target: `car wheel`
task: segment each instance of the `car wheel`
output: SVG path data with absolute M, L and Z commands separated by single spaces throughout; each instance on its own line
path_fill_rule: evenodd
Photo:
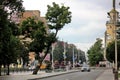
M 90 72 L 90 70 L 87 71 Z
M 81 72 L 84 72 L 84 70 L 81 70 Z

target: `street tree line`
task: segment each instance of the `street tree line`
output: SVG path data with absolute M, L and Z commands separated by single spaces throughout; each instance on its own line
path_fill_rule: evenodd
M 73 56 L 74 58 L 76 63 L 80 63 L 83 64 L 81 63 L 86 62 L 86 59 L 85 54 L 82 50 L 75 48 L 77 47 L 73 44 L 68 44 L 67 42 L 61 41 L 57 41 L 55 47 L 54 51 L 53 52 L 53 57 L 54 61 L 58 61 L 61 62 L 65 60 L 66 62 L 71 61 L 69 62 L 73 63 Z
M 99 64 L 99 61 L 103 61 L 104 59 L 103 60 L 104 51 L 102 50 L 104 50 L 102 46 L 102 39 L 99 38 L 95 40 L 97 41 L 90 47 L 91 48 L 87 51 L 88 57 L 89 61 L 88 59 L 90 65 L 93 66 L 95 66 Z
M 100 61 L 105 61 L 103 57 L 104 53 L 104 48 L 101 46 L 103 46 L 102 41 L 101 39 L 97 39 L 95 43 L 94 42 L 94 46 L 93 44 L 87 52 L 88 53 L 88 57 L 90 65 L 95 66 L 98 64 L 99 64 Z M 115 41 L 111 41 L 113 42 L 108 43 L 106 49 L 106 56 L 105 56 L 107 60 L 108 61 L 112 63 L 115 62 Z M 120 53 L 120 42 L 118 39 L 117 44 L 117 53 L 118 53 L 117 57 L 119 57 Z M 118 68 L 120 65 L 120 58 L 116 58 L 118 59 Z
M 8 69 L 7 74 L 8 76 L 9 74 L 9 65 L 12 63 L 16 63 L 16 59 L 22 56 L 24 56 L 24 54 L 21 54 L 21 51 L 24 50 L 24 46 L 21 44 L 19 39 L 17 38 L 16 37 L 14 32 L 15 30 L 15 28 L 17 28 L 15 24 L 12 21 L 11 23 L 10 17 L 12 13 L 16 12 L 20 12 L 24 11 L 24 9 L 22 5 L 22 1 L 20 0 L 1 0 L 0 3 L 0 76 L 1 74 L 1 67 L 3 64 L 5 68 L 6 65 Z
M 108 61 L 110 61 L 112 63 L 114 62 L 115 63 L 115 41 L 110 42 L 107 47 L 107 49 L 106 49 L 106 57 Z M 120 58 L 119 58 L 119 55 L 120 55 L 120 41 L 119 40 L 117 41 L 117 53 L 118 55 L 117 56 L 118 58 L 117 58 L 117 61 L 118 61 L 118 67 L 120 66 Z M 115 67 L 113 66 L 113 67 Z M 119 68 L 118 69 L 119 69 Z

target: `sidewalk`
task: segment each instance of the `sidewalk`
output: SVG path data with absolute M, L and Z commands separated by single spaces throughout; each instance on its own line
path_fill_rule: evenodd
M 32 75 L 32 72 L 27 73 L 29 72 L 24 73 L 10 74 L 12 75 L 6 76 L 0 76 L 0 80 L 34 80 L 38 79 L 43 78 L 54 76 L 64 74 L 72 72 L 75 72 L 79 70 L 69 70 L 67 71 L 54 72 L 53 71 L 51 75 L 51 73 L 47 73 L 43 71 L 41 71 L 36 75 Z
M 114 80 L 114 75 L 112 71 L 112 69 L 107 69 L 95 80 Z

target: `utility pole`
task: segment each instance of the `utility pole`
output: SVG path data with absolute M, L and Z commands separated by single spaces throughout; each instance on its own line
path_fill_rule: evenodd
M 73 46 L 73 68 L 75 68 L 75 59 L 74 48 L 74 44 Z
M 52 66 L 54 72 L 54 58 L 53 54 L 55 47 L 55 43 L 52 43 L 52 53 L 51 51 L 52 55 Z
M 114 31 L 115 41 L 115 80 L 118 80 L 118 66 L 117 55 L 118 55 L 117 50 L 117 39 L 116 35 L 117 37 L 116 32 L 117 28 L 116 30 L 116 24 L 115 26 L 116 22 L 116 19 L 114 22 L 114 29 L 115 33 Z
M 115 75 L 114 73 L 115 77 L 115 80 L 118 80 L 118 67 L 117 54 L 118 56 L 117 49 L 117 37 L 116 32 L 117 30 L 116 25 L 118 16 L 117 15 L 115 11 L 113 18 L 114 22 L 113 20 L 114 26 L 114 32 L 115 44 Z M 117 1 L 113 0 L 113 9 L 116 10 L 115 7 L 116 9 L 115 5 L 115 2 Z
M 106 61 L 107 60 L 106 57 L 106 46 L 107 42 L 106 44 L 107 36 L 107 32 L 105 30 L 104 37 L 104 60 Z
M 64 50 L 63 54 L 64 60 L 64 65 L 66 65 L 66 44 L 67 43 L 63 42 L 64 44 Z

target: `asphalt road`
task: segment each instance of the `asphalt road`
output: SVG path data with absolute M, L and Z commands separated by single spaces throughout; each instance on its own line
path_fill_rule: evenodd
M 93 70 L 90 72 L 78 72 L 66 74 L 52 77 L 50 77 L 42 79 L 35 79 L 38 80 L 96 80 L 96 78 L 100 75 L 101 75 L 104 70 L 103 69 L 99 69 L 97 70 Z
M 61 72 L 49 73 L 41 73 L 36 75 L 32 75 L 31 73 L 26 72 L 26 74 L 24 73 L 19 73 L 22 75 L 14 75 L 4 76 L 0 76 L 0 80 L 96 80 L 97 77 L 102 74 L 103 71 L 104 73 L 104 69 L 99 68 L 101 69 L 98 68 L 94 70 L 92 68 L 91 72 L 81 72 L 80 70 L 74 71 L 74 70 L 71 72 L 66 72 L 68 73 L 64 72 L 66 73 L 62 72 L 64 73 Z M 56 76 L 54 76 L 55 75 L 57 74 L 58 73 L 58 75 Z M 51 77 L 48 77 L 48 74 L 49 76 Z M 49 75 L 52 75 L 54 75 L 53 76 L 52 76 Z M 43 76 L 45 77 L 42 77 Z

